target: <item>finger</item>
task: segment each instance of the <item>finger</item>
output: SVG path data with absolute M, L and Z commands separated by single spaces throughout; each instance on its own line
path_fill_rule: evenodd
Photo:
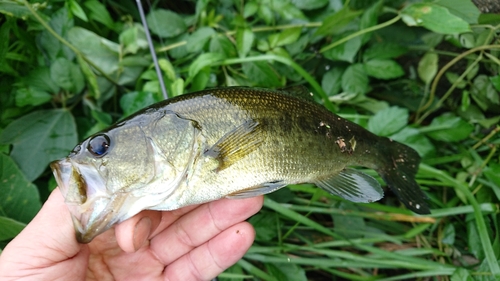
M 118 244 L 122 250 L 128 253 L 136 252 L 140 248 L 147 242 L 150 235 L 160 223 L 162 215 L 160 211 L 143 211 L 129 219 L 115 226 L 115 230 L 116 240 Z
M 131 218 L 115 226 L 116 241 L 122 250 L 129 253 L 136 252 L 138 249 L 147 244 L 148 239 L 154 236 L 168 227 L 180 217 L 198 206 L 199 205 L 194 205 L 171 211 L 143 211 Z
M 252 226 L 246 222 L 241 222 L 225 230 L 206 243 L 202 245 L 183 256 L 167 267 L 164 272 L 165 279 L 170 280 L 209 280 L 215 277 L 242 258 L 252 244 L 255 236 L 255 232 Z
M 201 205 L 178 220 L 163 232 L 153 238 L 150 245 L 151 249 L 162 262 L 167 265 L 190 251 L 194 248 L 204 243 L 220 233 L 229 227 L 246 219 L 260 210 L 263 203 L 263 196 L 238 200 L 225 199 Z
M 20 234 L 7 245 L 0 257 L 9 257 L 7 263 L 1 262 L 2 266 L 8 266 L 11 272 L 20 266 L 28 268 L 46 268 L 68 260 L 74 260 L 78 259 L 80 264 L 86 267 L 88 252 L 86 248 L 81 246 L 76 240 L 75 233 L 69 211 L 60 192 L 58 187 L 51 194 L 39 212 L 35 217 L 24 229 Z M 18 256 L 20 260 L 15 260 Z

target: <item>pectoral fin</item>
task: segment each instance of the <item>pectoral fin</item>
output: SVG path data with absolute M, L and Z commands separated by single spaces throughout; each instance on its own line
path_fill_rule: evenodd
M 253 197 L 273 192 L 287 185 L 282 181 L 274 181 L 276 182 L 271 182 L 265 183 L 261 185 L 252 187 L 250 188 L 235 192 L 226 196 L 226 198 L 235 199 L 241 199 Z
M 262 136 L 262 132 L 258 122 L 252 120 L 244 123 L 227 133 L 208 150 L 204 154 L 205 156 L 212 157 L 218 160 L 219 164 L 215 171 L 220 171 L 227 168 L 236 162 L 252 152 L 261 145 L 263 139 Z
M 354 169 L 347 169 L 349 168 L 343 170 L 338 174 L 326 179 L 316 181 L 315 184 L 332 194 L 339 196 L 347 200 L 354 202 L 367 203 L 377 201 L 383 197 L 383 191 L 379 183 L 372 177 L 364 173 Z

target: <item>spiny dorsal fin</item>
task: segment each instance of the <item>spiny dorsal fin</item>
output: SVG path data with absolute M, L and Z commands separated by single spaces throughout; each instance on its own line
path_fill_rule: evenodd
M 315 181 L 315 184 L 325 190 L 334 195 L 336 195 L 353 202 L 367 203 L 377 201 L 383 197 L 383 191 L 379 183 L 372 177 L 360 171 L 353 169 L 347 168 L 327 179 Z
M 312 94 L 305 86 L 301 85 L 297 85 L 295 86 L 290 86 L 282 88 L 276 89 L 280 92 L 284 94 L 308 101 L 315 102 Z
M 244 123 L 227 133 L 220 139 L 208 150 L 204 154 L 209 157 L 213 157 L 219 161 L 219 165 L 216 169 L 217 172 L 227 168 L 253 151 L 261 145 L 263 138 L 259 136 L 262 132 L 258 122 L 252 120 Z

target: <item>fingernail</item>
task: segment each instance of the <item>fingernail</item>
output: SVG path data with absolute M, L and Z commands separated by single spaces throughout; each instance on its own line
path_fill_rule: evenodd
M 150 218 L 148 217 L 143 217 L 136 225 L 134 231 L 133 240 L 134 250 L 136 251 L 140 249 L 148 239 L 151 229 L 151 225 L 152 223 Z

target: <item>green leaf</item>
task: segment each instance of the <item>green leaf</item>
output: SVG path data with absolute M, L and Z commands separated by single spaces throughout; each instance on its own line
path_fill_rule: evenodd
M 316 9 L 321 8 L 328 4 L 330 2 L 327 0 L 291 0 L 291 3 L 297 7 L 298 9 L 305 10 L 312 10 Z
M 344 27 L 351 22 L 363 12 L 361 11 L 354 11 L 350 10 L 349 6 L 345 6 L 345 7 L 328 17 L 324 19 L 321 26 L 317 29 L 316 34 L 319 35 L 325 35 L 338 33 Z
M 362 30 L 376 25 L 377 24 L 377 20 L 383 6 L 383 1 L 379 0 L 372 5 L 362 14 L 360 22 L 360 29 Z M 371 37 L 372 33 L 372 32 L 364 34 L 361 36 L 362 40 L 362 44 L 368 42 Z
M 323 53 L 325 57 L 331 60 L 335 60 L 346 61 L 352 63 L 354 62 L 354 59 L 359 50 L 361 46 L 361 42 L 362 38 L 358 36 L 349 40 L 348 41 L 336 46 L 333 48 L 329 49 Z
M 0 143 L 7 143 L 13 145 L 11 156 L 19 166 L 29 181 L 36 179 L 47 167 L 50 161 L 66 156 L 71 149 L 75 146 L 77 139 L 75 123 L 73 117 L 69 111 L 60 109 L 42 110 L 32 112 L 10 123 L 0 135 Z
M 75 93 L 81 92 L 84 86 L 84 78 L 78 66 L 65 58 L 59 56 L 50 68 L 50 72 L 52 80 L 60 87 L 68 91 Z
M 395 134 L 391 135 L 390 138 L 394 140 L 405 144 L 409 146 L 418 152 L 422 156 L 426 156 L 435 153 L 435 147 L 428 138 L 421 133 L 418 129 L 406 127 L 401 130 Z
M 474 3 L 469 0 L 437 0 L 435 3 L 438 5 L 445 7 L 454 15 L 459 17 L 465 21 L 470 24 L 477 24 L 479 17 L 481 13 Z
M 280 46 L 284 46 L 295 42 L 300 36 L 301 32 L 301 28 L 290 28 L 281 32 L 274 34 L 269 35 L 268 40 L 271 48 L 279 47 Z
M 64 57 L 70 60 L 72 60 L 75 54 L 66 46 L 62 44 L 59 40 L 46 30 L 41 32 L 37 41 L 39 43 L 44 55 L 48 57 L 49 61 L 53 61 L 59 57 Z M 68 15 L 67 9 L 63 7 L 52 14 L 49 23 L 50 27 L 58 34 L 64 38 L 66 38 L 69 34 L 69 30 L 73 29 L 74 23 L 73 18 Z
M 467 239 L 469 250 L 477 259 L 482 260 L 485 258 L 484 250 L 483 249 L 476 224 L 475 220 L 471 219 L 470 218 L 467 222 Z
M 339 67 L 333 67 L 333 68 L 324 74 L 322 80 L 321 84 L 324 91 L 330 96 L 332 96 L 338 94 L 341 88 L 342 75 L 344 70 L 345 69 L 343 69 Z
M 127 53 L 135 54 L 141 49 L 148 49 L 148 43 L 144 29 L 140 24 L 134 24 L 133 26 L 123 31 L 119 36 L 119 41 L 124 47 L 124 51 Z
M 424 129 L 430 137 L 437 140 L 448 142 L 454 142 L 462 140 L 468 137 L 473 130 L 473 126 L 465 121 L 461 118 L 456 116 L 451 113 L 445 113 L 440 116 L 434 118 L 429 126 Z
M 373 133 L 382 136 L 389 136 L 399 131 L 407 125 L 409 116 L 408 109 L 394 106 L 379 111 L 373 116 L 369 119 L 367 129 Z
M 235 48 L 235 46 L 227 37 L 227 36 L 220 34 L 216 34 L 218 35 L 213 36 L 210 42 L 209 51 L 209 52 L 222 54 L 227 58 L 237 57 L 237 52 Z
M 32 87 L 29 87 L 25 88 L 17 89 L 15 98 L 16 100 L 16 106 L 21 107 L 28 105 L 36 106 L 39 105 L 43 104 L 51 100 L 52 96 L 48 93 L 42 90 Z
M 76 16 L 82 20 L 86 22 L 88 22 L 88 20 L 87 16 L 79 4 L 74 0 L 70 0 L 66 2 L 66 3 L 72 14 Z
M 259 6 L 256 2 L 250 1 L 252 2 L 245 2 L 243 14 L 243 17 L 246 18 L 253 16 L 258 10 Z
M 158 9 L 150 12 L 146 17 L 147 22 L 151 31 L 155 34 L 161 37 L 168 38 L 174 37 L 183 33 L 186 31 L 187 27 L 182 17 L 175 13 L 171 11 L 162 9 Z
M 78 27 L 73 27 L 68 33 L 68 40 L 76 47 L 91 61 L 107 74 L 111 74 L 119 69 L 119 57 L 120 45 L 101 37 L 94 33 L 85 29 Z
M 81 56 L 77 56 L 77 60 L 81 70 L 89 86 L 89 90 L 90 94 L 89 96 L 91 96 L 98 100 L 100 99 L 101 95 L 101 91 L 100 91 L 96 76 L 89 65 Z
M 161 101 L 161 99 L 158 99 L 153 93 L 149 92 L 140 92 L 134 91 L 123 95 L 120 99 L 120 106 L 124 113 L 123 117 L 129 116 L 137 111 L 155 103 Z
M 0 4 L 0 13 L 10 16 L 18 18 L 25 18 L 29 16 L 31 16 L 31 12 L 27 7 L 23 5 L 19 2 L 11 1 L 1 1 Z
M 167 78 L 169 80 L 173 82 L 176 78 L 176 73 L 174 68 L 170 61 L 164 58 L 160 58 L 162 59 L 159 59 L 158 63 L 161 69 L 165 74 L 164 74 Z M 155 73 L 155 78 L 157 78 L 156 75 Z
M 415 3 L 407 6 L 401 12 L 402 18 L 405 23 L 410 26 L 422 26 L 437 33 L 446 34 L 457 34 L 471 31 L 468 23 L 462 19 L 450 13 L 449 10 L 441 6 L 436 5 L 432 3 Z
M 436 53 L 432 52 L 427 52 L 422 58 L 419 62 L 417 72 L 418 70 L 419 78 L 427 84 L 430 84 L 435 76 L 437 72 L 438 68 L 438 56 Z
M 99 22 L 103 24 L 107 27 L 111 29 L 115 29 L 115 25 L 108 11 L 104 5 L 98 1 L 96 0 L 89 0 L 84 3 L 85 7 L 90 10 L 89 17 L 89 18 Z
M 196 53 L 201 51 L 205 45 L 215 33 L 214 29 L 213 29 L 209 27 L 202 27 L 194 32 L 188 37 L 187 44 L 187 51 L 191 53 Z
M 395 61 L 388 59 L 374 59 L 368 61 L 364 63 L 366 73 L 370 76 L 374 77 L 378 79 L 392 79 L 403 76 L 405 73 L 402 67 Z
M 43 91 L 54 94 L 59 92 L 61 90 L 52 79 L 50 72 L 50 68 L 43 66 L 44 67 L 39 67 L 31 71 L 26 77 L 22 79 L 22 83 L 26 86 L 36 88 Z
M 305 271 L 300 265 L 291 263 L 274 263 L 270 264 L 265 264 L 271 274 L 279 280 L 296 281 L 306 281 L 308 280 L 306 276 Z
M 363 61 L 367 61 L 371 59 L 387 59 L 396 58 L 408 52 L 408 49 L 398 44 L 392 42 L 388 42 L 384 41 L 384 42 L 377 43 L 370 46 L 364 51 L 363 56 Z
M 196 74 L 203 68 L 211 65 L 224 59 L 224 55 L 223 54 L 215 53 L 203 53 L 194 60 L 191 64 L 189 68 L 189 76 L 188 80 L 193 79 Z
M 26 223 L 30 222 L 39 210 L 41 206 L 38 190 L 36 186 L 28 180 L 10 157 L 0 153 L 0 182 L 2 183 L 0 186 L 0 215 L 5 216 L 19 222 Z
M 363 65 L 358 63 L 359 64 L 353 64 L 348 67 L 342 76 L 342 88 L 345 92 L 353 94 L 360 95 L 364 94 L 368 92 L 369 86 L 368 84 L 369 80 Z
M 254 36 L 253 32 L 249 29 L 245 28 L 238 28 L 236 32 L 236 46 L 238 51 L 239 57 L 243 58 L 247 55 L 251 48 L 254 40 Z
M 447 223 L 449 224 L 446 224 L 443 230 L 443 232 L 441 242 L 444 244 L 450 245 L 454 245 L 455 241 L 455 235 L 456 235 L 454 226 L 450 223 Z
M 249 219 L 249 223 L 251 223 L 255 229 L 256 233 L 256 241 L 269 241 L 276 237 L 278 233 L 278 227 L 282 227 L 283 223 L 279 218 L 277 214 L 273 212 L 263 211 L 255 215 Z
M 500 74 L 495 76 L 489 77 L 489 79 L 490 81 L 496 90 L 500 92 Z
M 332 215 L 333 222 L 334 224 L 334 228 L 335 232 L 345 238 L 349 239 L 353 239 L 360 238 L 364 237 L 364 233 L 366 232 L 366 225 L 364 219 L 360 217 L 341 215 Z M 341 202 L 339 205 L 339 209 L 344 210 L 351 210 L 356 207 L 350 202 Z
M 451 276 L 450 279 L 450 281 L 473 281 L 473 279 L 470 275 L 467 269 L 466 269 L 462 267 L 458 267 Z
M 242 68 L 244 73 L 251 82 L 253 86 L 270 87 L 278 87 L 283 86 L 282 79 L 278 73 L 268 62 L 264 61 L 257 61 L 253 62 L 247 62 L 242 64 Z
M 13 238 L 19 234 L 24 228 L 26 225 L 24 224 L 9 218 L 2 216 L 0 216 L 0 241 L 7 240 Z

